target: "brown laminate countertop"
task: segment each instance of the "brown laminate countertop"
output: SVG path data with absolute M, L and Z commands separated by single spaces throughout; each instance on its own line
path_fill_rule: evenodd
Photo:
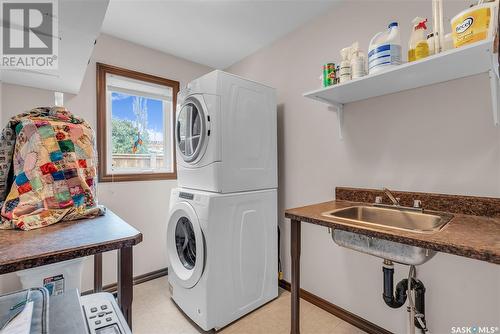
M 500 265 L 500 218 L 477 216 L 453 213 L 453 218 L 443 229 L 434 233 L 420 233 L 355 223 L 336 220 L 332 217 L 323 216 L 323 213 L 334 210 L 355 205 L 371 205 L 367 203 L 337 200 L 286 210 L 285 217 L 303 222 L 315 224 L 335 229 L 339 229 L 419 247 L 475 259 Z
M 134 246 L 142 241 L 142 234 L 108 209 L 105 215 L 92 219 L 85 219 L 73 221 L 62 222 L 46 227 L 30 231 L 14 230 L 0 230 L 0 274 L 16 271 L 48 264 L 126 247 Z

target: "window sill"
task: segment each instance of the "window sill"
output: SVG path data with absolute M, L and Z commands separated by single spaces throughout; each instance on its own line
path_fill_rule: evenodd
M 113 182 L 136 181 L 140 181 L 163 180 L 176 180 L 178 175 L 174 172 L 175 173 L 148 173 L 126 174 L 121 173 L 119 174 L 99 174 L 99 182 L 105 183 L 106 182 Z

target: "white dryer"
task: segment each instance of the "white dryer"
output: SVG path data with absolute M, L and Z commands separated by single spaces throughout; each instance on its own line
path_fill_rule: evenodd
M 187 188 L 226 193 L 253 190 L 277 188 L 277 118 L 275 89 L 222 71 L 216 70 L 189 83 L 186 88 L 179 92 L 176 119 L 176 152 L 178 179 L 178 186 Z
M 267 190 L 229 194 L 221 194 L 177 188 L 171 191 L 170 214 L 167 230 L 167 248 L 170 265 L 168 278 L 171 288 L 173 300 L 190 318 L 204 330 L 219 329 L 278 296 L 277 271 L 277 190 Z

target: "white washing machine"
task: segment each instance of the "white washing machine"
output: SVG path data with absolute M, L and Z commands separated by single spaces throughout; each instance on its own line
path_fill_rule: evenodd
M 222 71 L 216 70 L 189 83 L 186 88 L 179 92 L 176 119 L 176 150 L 178 181 L 180 187 L 225 193 L 253 190 L 277 188 L 277 118 L 275 89 Z
M 178 188 L 171 191 L 170 214 L 167 230 L 167 242 L 168 258 L 170 263 L 168 279 L 171 286 L 173 300 L 190 318 L 204 330 L 219 329 L 278 296 L 277 265 L 277 190 L 267 190 L 229 194 L 222 194 Z

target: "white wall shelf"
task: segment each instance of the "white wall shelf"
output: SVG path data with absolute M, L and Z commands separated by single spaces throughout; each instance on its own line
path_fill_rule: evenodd
M 494 125 L 499 126 L 499 103 L 500 93 L 498 55 L 493 51 L 494 45 L 493 40 L 490 39 L 459 48 L 443 52 L 415 62 L 403 64 L 387 71 L 370 75 L 343 83 L 305 93 L 304 96 L 330 105 L 336 108 L 339 124 L 339 134 L 342 139 L 343 108 L 344 104 L 384 95 L 444 82 L 483 73 L 488 73 L 490 78 L 493 118 Z

